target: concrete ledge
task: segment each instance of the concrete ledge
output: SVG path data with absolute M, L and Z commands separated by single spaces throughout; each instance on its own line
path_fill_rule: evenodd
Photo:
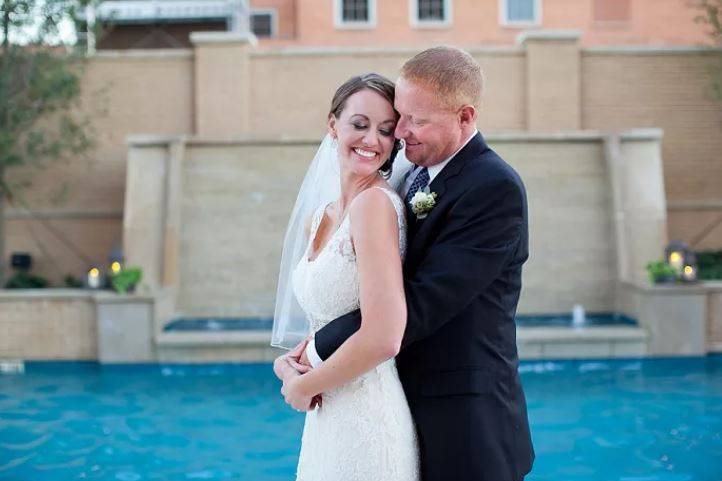
M 708 289 L 703 282 L 688 284 L 641 284 L 622 282 L 621 285 L 626 288 L 639 292 L 654 294 L 705 294 Z
M 695 200 L 667 201 L 667 209 L 670 211 L 717 211 L 722 210 L 722 199 L 717 200 L 701 200 L 697 201 Z
M 174 142 L 184 141 L 188 136 L 184 134 L 169 135 L 155 134 L 130 134 L 132 135 L 127 135 L 125 141 L 127 146 L 139 147 L 143 147 L 166 146 Z
M 135 147 L 144 147 L 167 146 L 174 142 L 182 142 L 190 146 L 227 146 L 231 145 L 254 146 L 281 146 L 302 145 L 317 146 L 323 138 L 276 136 L 239 136 L 214 138 L 189 134 L 165 135 L 157 135 L 131 134 L 126 137 L 126 144 Z M 619 135 L 622 140 L 657 140 L 662 138 L 663 130 L 655 128 L 634 129 L 618 132 L 608 132 L 593 130 L 574 131 L 553 131 L 545 132 L 501 131 L 485 133 L 484 138 L 489 142 L 601 142 L 611 135 Z
M 554 327 L 521 327 L 517 329 L 517 342 L 544 342 L 548 341 L 563 342 L 567 342 L 586 341 L 591 342 L 603 340 L 606 341 L 639 340 L 646 341 L 650 335 L 643 329 L 638 327 L 621 327 L 593 326 L 595 327 L 576 328 Z
M 78 288 L 41 288 L 37 289 L 0 289 L 0 301 L 11 300 L 51 299 L 89 299 L 93 297 L 94 292 L 88 289 Z
M 101 291 L 94 293 L 94 298 L 97 302 L 101 302 L 105 304 L 118 304 L 151 303 L 155 301 L 155 296 L 148 293 L 142 293 L 120 294 L 110 291 Z
M 118 303 L 153 302 L 154 296 L 150 293 L 141 293 L 121 294 L 108 290 L 95 290 L 83 288 L 41 288 L 37 289 L 4 289 L 0 290 L 0 301 L 7 300 L 42 299 L 46 298 L 55 299 L 92 299 L 101 301 L 105 303 Z
M 646 330 L 638 327 L 610 327 L 601 326 L 576 329 L 556 327 L 522 328 L 517 328 L 517 343 L 520 359 L 601 359 L 627 357 L 643 357 L 647 355 L 649 335 Z
M 522 32 L 517 35 L 516 40 L 517 44 L 523 44 L 531 40 L 536 41 L 577 41 L 581 38 L 582 34 L 581 30 L 528 30 Z
M 290 57 L 305 56 L 357 56 L 361 57 L 370 56 L 376 57 L 381 56 L 412 56 L 422 51 L 424 47 L 394 47 L 390 48 L 370 47 L 317 47 L 270 47 L 250 52 L 250 57 L 261 58 Z M 525 55 L 524 48 L 517 46 L 492 46 L 488 47 L 470 46 L 466 47 L 460 46 L 473 55 L 500 55 L 521 56 Z
M 191 346 L 195 347 L 206 346 L 238 346 L 261 345 L 270 347 L 271 337 L 271 332 L 266 330 L 261 331 L 203 332 L 174 332 L 162 333 L 156 336 L 155 342 L 160 346 Z
M 619 133 L 620 138 L 625 141 L 644 140 L 661 140 L 663 137 L 663 129 L 659 128 L 637 128 L 639 129 L 634 129 L 623 131 Z
M 92 60 L 100 60 L 124 58 L 157 60 L 160 58 L 167 58 L 171 59 L 178 58 L 192 58 L 194 54 L 192 49 L 129 49 L 125 50 L 96 50 L 91 57 Z
M 67 209 L 69 210 L 53 209 L 41 209 L 30 212 L 22 209 L 14 208 L 6 209 L 5 219 L 12 220 L 26 220 L 42 219 L 65 220 L 73 220 L 77 219 L 90 220 L 123 219 L 123 212 L 110 210 L 106 211 L 98 211 Z
M 243 332 L 182 332 L 162 333 L 156 337 L 156 354 L 158 362 L 206 363 L 211 362 L 270 362 L 285 351 L 270 346 L 271 331 L 245 331 Z
M 241 43 L 248 43 L 255 46 L 258 42 L 256 37 L 253 33 L 220 31 L 198 31 L 196 32 L 191 32 L 189 38 L 191 43 L 195 45 L 204 44 L 218 44 Z
M 692 46 L 635 46 L 632 45 L 628 46 L 600 46 L 586 47 L 582 49 L 582 54 L 597 55 L 647 55 L 674 55 L 696 53 L 710 55 L 717 55 L 722 53 L 722 48 L 716 47 Z

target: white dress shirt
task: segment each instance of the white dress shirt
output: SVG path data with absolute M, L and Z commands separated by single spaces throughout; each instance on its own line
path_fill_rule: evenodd
M 464 143 L 461 147 L 450 156 L 441 162 L 428 167 L 429 180 L 427 185 L 430 185 L 434 179 L 443 169 L 458 153 L 462 149 L 477 135 L 478 131 L 476 128 L 473 133 Z M 318 354 L 315 345 L 315 340 L 313 337 L 309 342 L 305 351 L 310 363 L 314 368 L 321 364 L 323 361 Z M 420 168 L 415 168 L 409 172 L 405 180 L 401 185 L 399 189 L 399 195 L 404 199 L 414 180 L 421 170 Z

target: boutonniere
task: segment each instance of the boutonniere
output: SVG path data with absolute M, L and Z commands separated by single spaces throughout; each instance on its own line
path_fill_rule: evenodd
M 429 185 L 426 188 L 415 193 L 410 202 L 412 212 L 416 215 L 417 219 L 424 219 L 436 204 L 437 193 L 430 191 Z

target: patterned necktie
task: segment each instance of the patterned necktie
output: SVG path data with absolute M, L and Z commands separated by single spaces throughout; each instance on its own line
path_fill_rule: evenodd
M 423 167 L 417 175 L 414 180 L 410 187 L 408 192 L 405 197 L 405 202 L 408 204 L 416 193 L 427 185 L 429 181 L 429 175 L 427 167 Z

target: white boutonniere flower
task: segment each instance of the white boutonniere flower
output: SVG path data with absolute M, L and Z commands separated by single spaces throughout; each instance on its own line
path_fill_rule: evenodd
M 416 192 L 410 201 L 412 211 L 419 220 L 425 218 L 435 205 L 437 196 L 436 192 L 430 192 L 428 185 L 424 190 Z

